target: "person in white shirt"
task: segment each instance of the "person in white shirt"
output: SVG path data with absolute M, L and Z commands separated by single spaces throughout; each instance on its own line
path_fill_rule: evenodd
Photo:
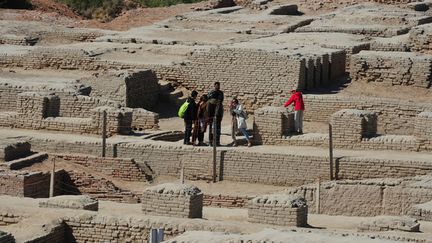
M 252 145 L 249 134 L 248 134 L 247 130 L 247 126 L 246 122 L 247 116 L 246 112 L 244 111 L 242 106 L 239 102 L 238 99 L 234 98 L 232 101 L 232 107 L 231 111 L 234 116 L 234 113 L 237 121 L 237 127 L 245 137 L 247 141 L 247 146 L 249 147 L 253 146 Z

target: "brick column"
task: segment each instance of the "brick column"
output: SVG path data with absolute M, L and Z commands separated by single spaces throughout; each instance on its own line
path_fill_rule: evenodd
M 282 139 L 282 136 L 287 135 L 294 130 L 294 114 L 287 111 L 287 109 L 282 107 L 272 107 L 268 106 L 255 110 L 254 115 L 254 126 L 253 124 L 254 139 L 256 144 L 277 144 L 280 139 Z
M 356 143 L 360 143 L 364 137 L 371 137 L 376 135 L 377 127 L 377 115 L 373 112 L 360 110 L 350 109 L 345 109 L 339 111 L 335 113 L 331 116 L 331 123 L 333 127 L 333 137 L 335 145 L 343 145 L 349 147 L 350 143 L 354 147 Z

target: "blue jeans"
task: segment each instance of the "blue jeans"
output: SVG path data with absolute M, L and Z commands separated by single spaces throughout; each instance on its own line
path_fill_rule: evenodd
M 239 128 L 239 129 L 244 136 L 245 136 L 247 141 L 250 141 L 249 135 L 246 129 L 247 128 Z

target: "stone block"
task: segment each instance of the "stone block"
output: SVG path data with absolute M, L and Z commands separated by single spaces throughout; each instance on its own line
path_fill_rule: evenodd
M 142 210 L 145 214 L 176 217 L 187 218 L 202 218 L 203 194 L 197 187 L 184 184 L 166 183 L 147 188 L 143 193 L 142 200 Z
M 307 218 L 308 210 L 305 199 L 294 195 L 284 194 L 271 194 L 269 195 L 264 195 L 256 197 L 248 202 L 248 219 L 250 222 L 257 223 L 279 225 L 286 226 L 307 227 Z

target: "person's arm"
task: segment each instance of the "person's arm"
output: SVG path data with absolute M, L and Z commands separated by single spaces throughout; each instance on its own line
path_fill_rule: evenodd
M 223 103 L 224 99 L 224 93 L 221 91 L 220 90 L 221 96 L 221 103 Z
M 233 109 L 233 112 L 237 115 L 242 115 L 243 111 L 242 107 L 243 106 L 239 105 Z
M 286 103 L 285 101 L 284 107 L 288 107 L 294 100 L 294 95 L 292 95 Z

